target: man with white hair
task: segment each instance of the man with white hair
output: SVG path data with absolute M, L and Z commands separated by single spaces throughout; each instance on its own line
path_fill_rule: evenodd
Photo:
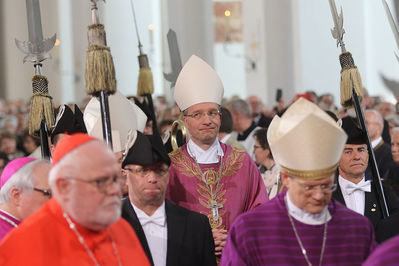
M 126 221 L 120 218 L 121 212 L 121 186 L 122 180 L 116 158 L 110 149 L 101 141 L 82 133 L 78 133 L 67 138 L 63 138 L 57 145 L 54 151 L 49 180 L 54 198 L 47 202 L 42 208 L 9 234 L 0 245 L 0 265 L 150 265 L 136 236 Z M 21 254 L 18 250 L 23 250 L 25 255 Z
M 366 110 L 364 113 L 366 123 L 369 134 L 370 139 L 374 152 L 377 165 L 381 178 L 389 178 L 388 175 L 390 169 L 394 164 L 391 152 L 391 148 L 389 144 L 384 142 L 382 135 L 384 125 L 384 121 L 380 113 L 375 110 Z
M 233 119 L 233 130 L 238 133 L 237 137 L 237 141 L 244 146 L 246 150 L 250 155 L 254 159 L 253 153 L 255 141 L 254 134 L 257 130 L 261 129 L 252 119 L 252 114 L 251 107 L 248 102 L 241 99 L 237 99 L 228 103 L 226 107 L 227 107 L 231 114 Z
M 2 240 L 12 229 L 16 227 L 24 220 L 40 208 L 51 196 L 51 191 L 48 184 L 48 175 L 50 168 L 49 162 L 27 157 L 22 157 L 9 162 L 5 168 L 0 178 L 0 240 Z

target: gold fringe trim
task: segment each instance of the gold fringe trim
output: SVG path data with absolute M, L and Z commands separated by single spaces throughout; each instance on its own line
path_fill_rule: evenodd
M 30 107 L 29 118 L 28 122 L 29 134 L 33 136 L 39 136 L 39 132 L 42 119 L 44 118 L 46 122 L 47 126 L 47 130 L 50 131 L 50 130 L 54 124 L 54 111 L 53 107 L 52 98 L 48 92 L 48 82 L 46 77 L 41 75 L 35 75 L 32 79 L 32 83 L 34 83 L 41 80 L 43 87 L 39 88 L 33 88 L 34 90 L 33 94 L 30 101 Z
M 355 64 L 351 52 L 345 52 L 340 54 L 339 58 L 341 66 L 340 96 L 341 104 L 344 108 L 349 108 L 353 107 L 353 103 L 352 98 L 353 94 L 352 89 L 354 89 L 359 98 L 359 101 L 361 101 L 363 96 L 363 91 L 361 77 L 359 72 Z
M 140 68 L 138 80 L 137 90 L 137 94 L 138 96 L 142 96 L 146 94 L 153 94 L 154 90 L 153 76 L 152 73 L 151 68 L 147 67 L 144 67 Z
M 360 103 L 363 97 L 363 90 L 361 78 L 360 74 L 357 68 L 358 67 L 352 67 L 350 68 L 346 68 L 342 69 L 341 74 L 340 90 L 341 100 L 341 105 L 346 108 L 352 107 L 353 106 L 352 97 L 352 88 L 354 88 L 359 98 Z
M 309 170 L 310 171 L 302 170 L 296 170 L 285 167 L 281 165 L 280 165 L 282 170 L 288 175 L 305 179 L 309 179 L 312 180 L 321 178 L 326 177 L 334 173 L 338 167 L 338 163 L 333 166 L 325 169 Z
M 114 65 L 112 56 L 110 52 L 110 48 L 106 46 L 94 45 L 90 45 L 87 50 L 86 65 L 85 73 L 86 85 L 86 91 L 89 95 L 96 96 L 102 91 L 112 94 L 116 92 L 116 82 Z

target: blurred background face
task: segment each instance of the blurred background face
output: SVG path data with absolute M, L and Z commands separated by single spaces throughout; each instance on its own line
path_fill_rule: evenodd
M 395 110 L 392 104 L 388 102 L 383 102 L 379 104 L 377 110 L 378 108 L 378 111 L 384 118 L 391 114 L 393 114 Z
M 365 119 L 368 131 L 369 131 L 370 139 L 370 140 L 374 140 L 381 136 L 382 130 L 383 129 L 381 124 L 379 123 L 375 114 L 373 113 L 367 113 L 366 111 L 365 115 Z
M 391 144 L 392 156 L 394 161 L 399 164 L 399 131 L 394 130 L 391 139 Z
M 255 137 L 254 151 L 253 151 L 255 158 L 256 163 L 261 165 L 265 165 L 264 164 L 267 158 L 269 151 L 269 149 L 263 149 L 260 144 L 258 140 Z
M 0 150 L 3 152 L 8 155 L 14 154 L 16 151 L 16 143 L 15 139 L 11 138 L 3 138 L 2 140 L 1 138 Z
M 250 105 L 251 105 L 252 113 L 253 117 L 255 117 L 259 114 L 261 113 L 262 109 L 262 103 L 258 97 L 254 96 L 250 96 L 247 100 Z
M 35 150 L 38 146 L 36 144 L 34 140 L 31 136 L 26 136 L 24 139 L 24 140 L 23 144 L 24 148 L 28 154 L 30 154 L 35 151 Z

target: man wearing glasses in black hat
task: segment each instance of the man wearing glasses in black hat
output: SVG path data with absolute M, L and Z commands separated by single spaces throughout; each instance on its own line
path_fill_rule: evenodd
M 186 209 L 176 205 L 165 199 L 166 190 L 169 180 L 169 168 L 171 161 L 162 144 L 161 140 L 158 135 L 147 136 L 137 131 L 131 131 L 126 149 L 127 153 L 122 163 L 123 168 L 127 177 L 127 183 L 129 190 L 129 197 L 124 200 L 122 210 L 122 217 L 126 219 L 134 229 L 152 265 L 217 265 L 214 253 L 214 244 L 210 226 L 206 216 Z

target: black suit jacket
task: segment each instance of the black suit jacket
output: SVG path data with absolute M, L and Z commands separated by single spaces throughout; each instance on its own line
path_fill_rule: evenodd
M 377 165 L 380 175 L 380 177 L 385 179 L 388 178 L 388 174 L 390 169 L 394 166 L 394 162 L 392 157 L 391 148 L 388 144 L 382 141 L 383 142 L 379 144 L 375 147 L 374 152 Z
M 209 224 L 208 218 L 204 215 L 188 210 L 169 201 L 165 199 L 165 205 L 167 220 L 167 253 L 166 266 L 194 265 L 216 265 L 215 248 L 211 228 Z M 124 198 L 122 208 L 122 217 L 129 222 L 135 231 L 152 265 L 154 265 L 149 247 L 143 229 L 131 204 L 129 198 Z
M 378 203 L 375 191 L 372 184 L 371 188 L 371 192 L 365 192 L 365 207 L 364 214 L 372 223 L 376 231 L 376 240 L 380 240 L 379 233 L 388 233 L 380 225 L 383 220 L 382 214 Z M 384 184 L 383 185 L 384 193 L 389 211 L 391 215 L 399 212 L 399 201 L 397 197 L 390 187 Z M 333 194 L 333 198 L 337 200 L 341 203 L 346 206 L 346 204 L 338 181 L 336 181 L 338 185 L 336 190 Z

